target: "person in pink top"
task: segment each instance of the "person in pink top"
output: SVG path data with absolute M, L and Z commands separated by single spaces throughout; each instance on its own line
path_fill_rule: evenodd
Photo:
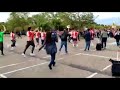
M 16 37 L 14 32 L 13 30 L 10 34 L 12 44 L 11 45 L 11 50 L 15 49 L 13 48 L 17 46 L 15 45 L 16 43 Z
M 73 41 L 72 36 L 72 30 L 70 30 L 69 33 L 69 37 L 68 41 L 71 42 L 72 39 Z
M 40 45 L 39 44 L 40 34 L 39 30 L 36 30 L 35 34 L 37 45 L 36 46 Z
M 73 43 L 73 47 L 79 46 L 78 45 L 77 43 L 78 39 L 78 32 L 74 29 L 72 32 Z
M 44 42 L 46 37 L 46 33 L 47 32 L 43 31 L 41 33 L 41 44 L 43 45 Z
M 94 40 L 94 34 L 95 34 L 93 29 L 91 28 L 90 33 L 91 35 L 91 39 Z
M 28 38 L 27 43 L 23 52 L 22 55 L 24 55 L 25 58 L 25 53 L 29 46 L 30 46 L 31 44 L 32 48 L 30 55 L 33 56 L 36 54 L 33 54 L 35 46 L 34 40 L 34 36 L 35 34 L 31 27 L 28 27 L 27 36 L 27 40 Z

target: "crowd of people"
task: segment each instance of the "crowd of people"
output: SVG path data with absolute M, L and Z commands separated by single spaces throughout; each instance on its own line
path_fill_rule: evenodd
M 35 56 L 34 51 L 36 46 L 37 48 L 38 46 L 38 52 L 43 48 L 45 49 L 47 54 L 51 56 L 51 60 L 48 66 L 49 66 L 49 69 L 52 70 L 52 66 L 55 66 L 55 62 L 57 50 L 57 47 L 56 42 L 60 41 L 58 40 L 60 37 L 61 42 L 60 49 L 59 47 L 59 52 L 61 52 L 61 50 L 63 47 L 64 45 L 65 49 L 65 52 L 67 55 L 68 51 L 67 44 L 70 43 L 74 46 L 72 47 L 79 47 L 78 45 L 78 41 L 79 43 L 82 36 L 85 40 L 86 45 L 84 51 L 89 50 L 90 50 L 91 42 L 91 40 L 94 40 L 94 38 L 98 38 L 99 39 L 101 44 L 101 48 L 106 49 L 107 38 L 112 37 L 114 37 L 116 40 L 116 45 L 119 46 L 120 46 L 120 29 L 116 30 L 108 30 L 106 29 L 102 30 L 98 30 L 91 28 L 86 29 L 82 31 L 80 31 L 74 28 L 69 29 L 59 28 L 59 30 L 39 30 L 37 27 L 34 31 L 32 28 L 33 27 L 28 27 L 28 29 L 26 33 L 27 39 L 25 47 L 22 54 L 25 58 L 26 56 L 25 54 L 30 45 L 31 46 L 32 46 L 31 52 L 30 54 L 31 56 Z M 10 33 L 11 41 L 11 50 L 15 50 L 14 49 L 16 46 L 16 36 L 20 37 L 22 40 L 22 37 L 20 33 L 15 34 L 17 33 L 13 31 Z M 4 33 L 6 30 L 5 26 L 3 25 L 4 30 L 1 30 L 0 28 L 0 45 L 1 55 L 4 55 L 3 48 L 3 41 Z M 41 44 L 40 44 L 39 40 L 40 41 L 41 39 Z

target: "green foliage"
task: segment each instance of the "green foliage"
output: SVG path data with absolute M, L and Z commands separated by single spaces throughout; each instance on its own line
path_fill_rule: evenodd
M 27 29 L 30 25 L 34 30 L 37 27 L 42 28 L 42 30 L 59 29 L 61 27 L 62 27 L 66 28 L 68 24 L 69 25 L 70 25 L 72 29 L 73 27 L 77 29 L 83 29 L 84 27 L 91 28 L 101 29 L 110 27 L 111 26 L 106 26 L 98 24 L 94 22 L 94 17 L 93 13 L 88 12 L 84 13 L 78 12 L 42 12 L 38 14 L 34 15 L 31 17 L 27 16 L 29 15 L 29 12 L 11 12 L 7 22 L 5 23 L 4 24 L 6 25 L 7 31 L 9 31 L 9 32 L 13 30 L 19 31 L 22 30 L 27 30 Z M 1 25 L 0 28 L 2 28 Z M 1 24 L 3 24 L 3 23 L 0 23 Z

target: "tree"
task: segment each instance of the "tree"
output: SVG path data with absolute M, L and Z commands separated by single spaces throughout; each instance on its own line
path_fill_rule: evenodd
M 15 29 L 17 27 L 22 27 L 20 28 L 24 29 L 24 26 L 27 25 L 28 25 L 27 19 L 28 17 L 28 13 L 24 12 L 19 13 L 21 12 L 12 12 L 11 14 L 10 12 L 10 17 L 9 17 L 7 22 L 5 23 L 7 23 L 7 27 L 10 31 Z

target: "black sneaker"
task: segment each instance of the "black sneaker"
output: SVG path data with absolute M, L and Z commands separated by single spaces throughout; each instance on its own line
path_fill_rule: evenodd
M 4 52 L 3 54 L 0 54 L 4 56 Z
M 49 69 L 52 70 L 52 66 L 50 65 L 48 65 Z
M 68 52 L 65 53 L 68 54 Z
M 54 61 L 53 66 L 55 66 L 56 62 L 55 63 Z

